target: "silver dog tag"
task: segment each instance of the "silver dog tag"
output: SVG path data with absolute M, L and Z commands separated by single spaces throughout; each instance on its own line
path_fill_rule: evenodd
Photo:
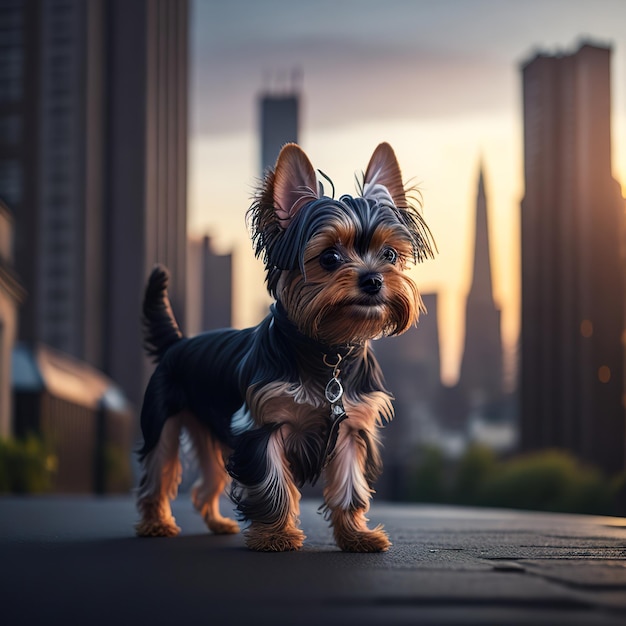
M 328 383 L 325 389 L 325 396 L 328 402 L 332 405 L 338 402 L 342 398 L 344 391 L 342 386 L 340 382 L 337 378 L 332 378 Z

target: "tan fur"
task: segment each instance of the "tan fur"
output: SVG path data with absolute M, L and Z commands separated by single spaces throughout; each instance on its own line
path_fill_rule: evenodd
M 392 406 L 388 395 L 381 393 L 370 394 L 358 404 L 346 402 L 346 408 L 349 418 L 342 424 L 335 452 L 326 470 L 324 496 L 337 545 L 344 551 L 357 552 L 377 552 L 387 550 L 391 544 L 380 526 L 372 530 L 368 529 L 365 515 L 369 509 L 370 499 L 374 492 L 369 486 L 365 478 L 365 469 L 366 445 L 359 433 L 366 430 L 374 442 L 378 441 L 376 427 L 380 420 L 380 415 L 391 417 Z
M 192 491 L 192 501 L 210 530 L 217 534 L 231 534 L 239 532 L 239 526 L 234 520 L 221 516 L 219 509 L 219 498 L 228 482 L 228 477 L 224 464 L 224 451 L 219 443 L 214 440 L 207 429 L 191 414 L 187 413 L 168 419 L 164 426 L 158 445 L 147 457 L 143 465 L 144 473 L 139 490 L 137 504 L 140 515 L 140 519 L 135 528 L 138 536 L 176 536 L 180 531 L 171 512 L 170 501 L 176 498 L 182 470 L 178 456 L 180 432 L 183 427 L 189 432 L 197 455 L 201 476 Z
M 377 338 L 383 335 L 403 333 L 416 323 L 423 307 L 417 286 L 405 270 L 412 255 L 412 249 L 401 226 L 394 228 L 381 226 L 375 230 L 370 245 L 371 252 L 363 257 L 353 250 L 355 231 L 342 215 L 328 223 L 309 241 L 305 255 L 304 275 L 298 271 L 284 272 L 278 284 L 278 296 L 302 333 L 332 345 Z M 382 293 L 385 303 L 375 307 L 358 306 L 363 296 L 358 284 L 358 276 L 366 271 L 379 272 L 384 282 Z M 333 282 L 329 283 L 328 272 L 319 265 L 319 255 L 329 247 L 338 247 L 346 261 L 332 275 Z M 390 264 L 381 257 L 381 253 L 386 246 L 392 246 L 398 254 L 397 264 Z
M 305 154 L 295 143 L 283 147 L 273 172 L 268 172 L 248 214 L 256 255 L 262 256 L 266 266 L 268 290 L 283 306 L 290 323 L 309 339 L 337 348 L 337 365 L 326 363 L 326 346 L 319 350 L 323 357 L 316 363 L 307 343 L 294 342 L 294 351 L 284 362 L 297 364 L 292 381 L 254 383 L 247 389 L 245 406 L 255 427 L 239 440 L 229 469 L 238 482 L 232 495 L 241 514 L 252 521 L 244 533 L 247 547 L 260 551 L 298 550 L 306 537 L 299 528 L 300 493 L 296 485 L 315 480 L 323 467 L 325 509 L 339 548 L 352 552 L 381 552 L 391 545 L 381 526 L 369 530 L 366 523 L 374 483 L 381 469 L 378 430 L 394 413 L 377 366 L 368 367 L 367 359 L 375 358 L 366 344 L 369 340 L 403 332 L 416 323 L 423 306 L 416 284 L 405 271 L 410 263 L 433 255 L 431 236 L 417 209 L 407 200 L 397 159 L 391 147 L 384 142 L 375 149 L 365 173 L 362 189 L 364 200 L 339 200 L 348 203 L 331 215 L 324 212 L 324 222 L 297 222 L 298 212 L 322 194 L 313 167 Z M 179 437 L 181 428 L 188 430 L 197 453 L 201 477 L 192 490 L 192 500 L 211 532 L 225 534 L 238 532 L 239 525 L 219 512 L 219 498 L 228 482 L 224 461 L 225 449 L 193 415 L 183 414 L 166 420 L 158 445 L 144 458 L 144 473 L 138 499 L 141 520 L 136 527 L 140 536 L 171 536 L 180 532 L 171 513 L 170 499 L 175 497 L 180 480 Z M 343 352 L 359 347 L 360 368 L 347 375 L 339 367 Z M 347 386 L 341 401 L 323 393 L 333 375 Z M 295 229 L 297 246 L 284 245 L 283 236 Z M 245 371 L 245 378 L 234 378 L 236 385 L 257 379 Z M 381 211 L 364 218 L 359 212 L 368 210 Z M 168 302 L 163 315 L 173 318 Z M 343 363 L 352 367 L 356 353 Z M 329 415 L 340 416 L 330 428 Z M 271 324 L 281 322 L 275 310 Z M 211 364 L 206 362 L 207 375 L 212 376 Z M 306 233 L 306 250 L 299 248 Z M 352 224 L 353 216 L 363 224 Z M 158 328 L 164 321 L 157 315 Z
M 144 473 L 139 490 L 137 504 L 141 518 L 135 528 L 138 536 L 176 536 L 180 531 L 171 512 L 170 501 L 176 497 L 181 478 L 182 470 L 178 456 L 181 421 L 180 415 L 169 419 L 164 426 L 158 445 L 147 457 L 143 465 Z
M 300 493 L 294 483 L 284 452 L 284 442 L 281 434 L 278 430 L 270 437 L 267 456 L 269 467 L 268 477 L 263 485 L 259 486 L 260 490 L 264 497 L 270 497 L 281 514 L 274 523 L 267 523 L 253 522 L 245 533 L 246 545 L 253 550 L 264 551 L 279 551 L 300 549 L 305 538 L 299 527 L 299 511 Z
M 336 510 L 331 512 L 330 519 L 336 543 L 341 550 L 349 552 L 377 552 L 386 551 L 392 545 L 381 525 L 371 530 L 367 528 L 366 509 L 351 511 Z
M 192 414 L 186 414 L 183 423 L 193 442 L 201 475 L 192 490 L 192 501 L 195 507 L 201 514 L 208 528 L 215 534 L 233 534 L 239 532 L 239 526 L 236 521 L 222 516 L 219 510 L 219 498 L 229 481 L 224 462 L 225 451 L 219 442 L 213 438 L 208 430 Z
M 277 530 L 273 526 L 264 524 L 254 521 L 246 531 L 246 544 L 248 548 L 256 551 L 277 552 L 298 550 L 302 547 L 305 537 L 304 533 L 299 529 L 295 527 L 287 527 Z

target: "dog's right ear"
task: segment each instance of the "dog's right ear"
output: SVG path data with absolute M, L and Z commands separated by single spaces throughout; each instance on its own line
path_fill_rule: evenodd
M 277 160 L 274 173 L 273 202 L 276 215 L 282 228 L 286 229 L 300 208 L 309 202 L 319 198 L 317 181 L 314 169 L 305 153 L 297 144 L 289 143 L 282 148 Z

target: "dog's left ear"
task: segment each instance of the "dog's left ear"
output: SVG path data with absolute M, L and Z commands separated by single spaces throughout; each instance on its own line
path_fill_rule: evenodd
M 273 194 L 274 208 L 280 224 L 283 229 L 287 228 L 293 218 L 300 208 L 309 202 L 319 198 L 317 190 L 317 179 L 312 165 L 303 150 L 297 144 L 291 143 L 283 147 L 278 157 L 275 168 Z
M 397 208 L 407 208 L 407 202 L 402 179 L 401 171 L 395 154 L 392 148 L 388 143 L 385 142 L 378 145 L 371 158 L 365 173 L 363 189 L 363 197 L 376 199 L 380 194 L 381 190 L 379 186 L 383 186 L 391 197 Z

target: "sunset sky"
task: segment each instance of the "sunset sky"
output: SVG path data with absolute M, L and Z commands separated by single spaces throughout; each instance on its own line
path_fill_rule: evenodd
M 519 218 L 523 186 L 520 64 L 539 52 L 573 52 L 583 39 L 613 47 L 613 172 L 623 186 L 626 182 L 626 3 L 622 0 L 442 0 L 428 2 L 419 0 L 227 0 L 195 0 L 192 5 L 189 227 L 192 234 L 210 234 L 219 252 L 235 251 L 235 325 L 242 326 L 258 322 L 263 304 L 260 265 L 254 265 L 244 217 L 260 173 L 257 98 L 264 91 L 280 93 L 291 88 L 293 71 L 300 75 L 301 111 L 301 144 L 315 165 L 331 177 L 339 194 L 355 192 L 354 175 L 363 171 L 376 144 L 387 140 L 395 149 L 406 181 L 418 184 L 424 198 L 424 216 L 437 240 L 440 255 L 415 269 L 415 279 L 423 293 L 439 292 L 443 380 L 449 384 L 456 380 L 464 330 L 464 307 L 470 279 L 474 215 L 479 163 L 484 165 L 489 216 L 495 299 L 502 309 L 504 345 L 511 356 L 519 331 Z

